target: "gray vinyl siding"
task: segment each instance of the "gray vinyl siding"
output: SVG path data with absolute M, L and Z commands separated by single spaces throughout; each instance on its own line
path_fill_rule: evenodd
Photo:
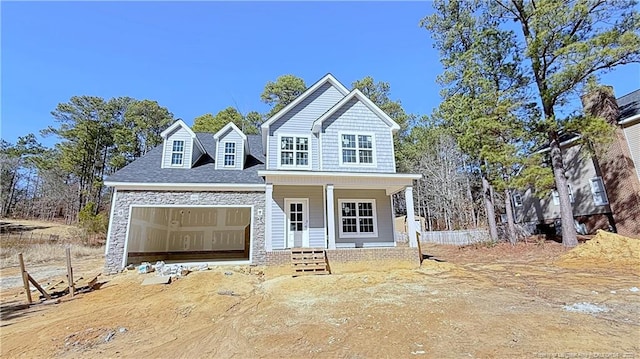
M 168 135 L 165 141 L 164 146 L 164 153 L 162 165 L 163 168 L 191 168 L 193 141 L 191 136 L 185 128 L 179 127 L 175 131 Z M 183 162 L 182 166 L 171 165 L 172 146 L 174 140 L 180 140 L 184 141 L 184 147 Z
M 326 248 L 324 205 L 323 186 L 273 186 L 272 215 L 271 221 L 272 225 L 271 234 L 272 249 L 286 249 L 285 228 L 286 221 L 285 217 L 286 213 L 284 204 L 285 198 L 308 198 L 309 202 L 309 247 Z
M 216 163 L 216 169 L 237 170 L 242 170 L 244 165 L 245 152 L 244 149 L 244 141 L 239 133 L 232 129 L 229 129 L 226 133 L 219 137 L 217 142 L 216 157 L 215 161 Z M 236 155 L 235 160 L 235 165 L 228 167 L 224 165 L 225 147 L 225 143 L 230 142 L 236 143 L 235 144 Z
M 634 124 L 625 128 L 624 129 L 624 134 L 626 138 L 627 142 L 635 168 L 637 176 L 640 180 L 640 121 Z
M 610 207 L 607 205 L 596 206 L 594 201 L 590 183 L 590 179 L 598 176 L 594 163 L 592 158 L 582 151 L 580 144 L 563 148 L 564 156 L 564 162 L 566 171 L 568 184 L 571 184 L 574 199 L 574 203 L 572 204 L 574 216 L 589 215 L 605 213 L 610 212 Z M 560 218 L 560 206 L 553 203 L 552 195 L 550 194 L 542 198 L 535 197 L 531 190 L 527 190 L 522 196 L 523 206 L 515 208 L 516 218 L 517 221 L 526 223 L 537 222 L 545 220 L 549 221 L 553 219 Z
M 200 158 L 203 154 L 203 152 L 200 148 L 200 147 L 194 144 L 192 148 L 192 157 L 191 166 L 193 166 Z
M 356 247 L 361 247 L 364 242 L 394 242 L 393 227 L 393 218 L 390 198 L 386 194 L 385 190 L 371 190 L 335 189 L 334 194 L 335 222 L 335 233 L 336 243 L 356 243 Z M 338 204 L 340 199 L 375 199 L 376 208 L 376 212 L 378 236 L 369 238 L 341 238 L 339 228 L 341 225 L 339 213 L 341 209 Z
M 321 139 L 322 144 L 322 171 L 374 172 L 395 173 L 393 146 L 393 136 L 388 125 L 367 107 L 355 98 L 346 104 L 323 123 Z M 339 161 L 341 154 L 339 132 L 358 134 L 359 132 L 374 133 L 374 158 L 375 166 L 356 165 L 352 164 L 341 166 Z
M 268 170 L 278 169 L 278 133 L 289 134 L 299 134 L 310 135 L 313 122 L 344 97 L 332 84 L 327 83 L 322 86 L 278 120 L 271 124 L 269 130 L 269 136 L 267 140 L 268 151 L 267 168 Z M 317 136 L 313 135 L 311 137 L 311 170 L 319 170 L 319 145 Z

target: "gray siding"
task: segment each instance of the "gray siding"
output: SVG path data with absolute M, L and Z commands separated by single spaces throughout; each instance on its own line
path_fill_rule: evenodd
M 191 167 L 193 140 L 189 133 L 185 128 L 179 127 L 175 131 L 168 135 L 164 143 L 164 154 L 162 164 L 162 168 L 189 168 Z M 171 165 L 171 161 L 172 147 L 174 140 L 180 140 L 184 141 L 184 145 L 183 166 L 175 166 Z
M 344 97 L 338 90 L 327 82 L 277 121 L 271 124 L 269 136 L 267 139 L 268 155 L 267 164 L 267 170 L 278 169 L 278 133 L 311 135 L 311 130 L 313 122 Z M 318 138 L 312 134 L 311 139 L 311 169 L 315 171 L 319 169 L 319 155 Z
M 346 104 L 323 123 L 321 139 L 322 144 L 322 170 L 327 171 L 372 172 L 382 172 L 391 173 L 395 172 L 393 145 L 393 137 L 389 126 L 367 107 L 358 100 L 354 98 Z M 351 164 L 344 166 L 339 165 L 340 148 L 339 135 L 340 131 L 350 133 L 366 132 L 374 134 L 374 147 L 375 151 L 374 158 L 375 166 L 355 165 Z
M 191 166 L 193 166 L 200 158 L 203 154 L 203 152 L 200 148 L 200 147 L 194 144 L 193 143 L 192 154 L 193 152 L 192 157 Z
M 361 247 L 364 242 L 394 242 L 393 225 L 393 218 L 390 198 L 386 194 L 385 190 L 355 190 L 335 189 L 334 194 L 335 222 L 336 229 L 334 227 L 336 243 L 356 243 L 356 247 Z M 378 237 L 364 238 L 341 238 L 339 228 L 341 225 L 339 214 L 340 208 L 338 204 L 340 199 L 374 199 L 376 203 L 376 209 Z
M 309 202 L 309 247 L 326 248 L 324 205 L 323 187 L 319 186 L 273 186 L 272 214 L 272 233 L 271 237 L 272 245 L 272 249 L 282 249 L 286 248 L 285 232 L 286 215 L 284 201 L 287 198 L 308 198 Z
M 238 170 L 242 170 L 244 165 L 245 152 L 244 149 L 244 141 L 239 133 L 234 130 L 230 128 L 228 131 L 218 138 L 216 151 L 216 156 L 215 160 L 216 164 L 216 169 Z M 230 142 L 235 143 L 236 156 L 235 161 L 235 166 L 231 167 L 224 166 L 225 147 L 225 143 Z
M 630 151 L 633 162 L 635 167 L 636 173 L 640 180 L 640 121 L 630 126 L 624 128 L 624 134 L 626 138 Z
M 591 192 L 590 179 L 598 176 L 593 159 L 584 152 L 579 145 L 572 146 L 563 148 L 565 169 L 568 177 L 568 183 L 572 188 L 574 200 L 573 209 L 574 216 L 586 215 L 590 215 L 610 212 L 610 207 L 607 205 L 596 206 Z M 559 205 L 554 205 L 551 194 L 543 198 L 538 198 L 533 195 L 531 190 L 527 190 L 522 196 L 523 206 L 516 208 L 516 220 L 519 222 L 535 222 L 560 218 L 560 209 Z

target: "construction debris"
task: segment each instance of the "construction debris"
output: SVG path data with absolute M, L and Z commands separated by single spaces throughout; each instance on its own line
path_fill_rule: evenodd
M 142 285 L 148 285 L 163 284 L 167 284 L 171 283 L 171 276 L 156 276 L 152 277 L 148 277 L 143 280 Z

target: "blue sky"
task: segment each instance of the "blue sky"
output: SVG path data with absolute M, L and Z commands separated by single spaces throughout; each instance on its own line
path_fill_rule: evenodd
M 432 12 L 430 2 L 166 2 L 3 2 L 1 6 L 1 104 L 2 138 L 13 143 L 20 136 L 55 124 L 50 112 L 74 95 L 92 95 L 107 98 L 119 96 L 155 100 L 189 124 L 199 115 L 217 112 L 229 106 L 237 107 L 244 113 L 254 110 L 265 112 L 270 108 L 259 100 L 266 83 L 285 73 L 302 77 L 309 86 L 329 71 L 348 87 L 354 81 L 370 74 L 375 80 L 390 82 L 392 98 L 400 100 L 408 113 L 429 114 L 440 100 L 436 77 L 442 70 L 428 32 L 417 25 L 421 18 Z M 603 82 L 613 85 L 618 97 L 640 87 L 640 64 L 623 66 L 602 78 Z M 43 142 L 51 146 L 56 138 L 46 138 Z

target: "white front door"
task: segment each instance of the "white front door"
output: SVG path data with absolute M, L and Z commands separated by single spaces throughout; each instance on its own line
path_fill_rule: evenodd
M 286 215 L 287 220 L 286 222 L 287 248 L 302 247 L 309 247 L 309 232 L 308 199 L 293 198 L 291 199 L 285 199 Z

